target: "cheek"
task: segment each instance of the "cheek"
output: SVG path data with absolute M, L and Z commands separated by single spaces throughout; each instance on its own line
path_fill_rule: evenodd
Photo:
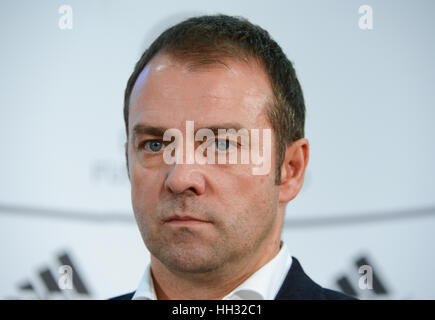
M 222 177 L 216 181 L 220 187 L 220 197 L 227 208 L 228 212 L 238 212 L 241 219 L 248 221 L 249 224 L 257 224 L 258 220 L 265 219 L 270 212 L 274 210 L 274 204 L 277 200 L 277 187 L 274 183 L 274 175 L 254 176 L 247 171 L 243 174 Z M 230 217 L 230 219 L 237 219 L 237 216 Z
M 156 204 L 158 198 L 159 190 L 160 183 L 158 175 L 150 170 L 144 169 L 138 166 L 132 168 L 131 173 L 131 196 L 133 208 L 135 209 L 135 214 L 140 214 L 142 215 L 146 213 L 152 212 Z

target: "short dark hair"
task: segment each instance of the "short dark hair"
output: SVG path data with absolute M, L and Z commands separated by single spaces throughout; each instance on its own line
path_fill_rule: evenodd
M 280 184 L 281 167 L 287 146 L 297 140 L 304 137 L 305 107 L 303 93 L 292 64 L 288 59 L 277 42 L 272 39 L 267 31 L 243 18 L 218 14 L 190 18 L 171 27 L 162 33 L 143 54 L 137 63 L 127 83 L 124 99 L 124 118 L 128 140 L 129 101 L 135 83 L 139 75 L 152 58 L 159 53 L 167 53 L 184 60 L 193 61 L 198 64 L 223 63 L 221 58 L 253 58 L 263 65 L 269 77 L 274 95 L 272 104 L 266 111 L 276 138 L 276 144 L 277 166 L 275 183 Z

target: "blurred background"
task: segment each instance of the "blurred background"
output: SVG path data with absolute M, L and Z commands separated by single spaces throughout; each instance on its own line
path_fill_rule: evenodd
M 365 299 L 435 299 L 434 257 L 435 199 L 434 105 L 435 61 L 434 57 L 435 1 L 352 0 L 301 1 L 168 1 L 82 0 L 44 1 L 2 0 L 0 4 L 0 147 L 0 299 L 103 299 L 136 289 L 149 257 L 133 218 L 124 158 L 123 92 L 128 78 L 141 54 L 160 32 L 183 19 L 196 15 L 220 13 L 242 16 L 268 30 L 294 64 L 305 95 L 307 108 L 306 133 L 311 149 L 305 184 L 300 194 L 288 205 L 282 239 L 287 242 L 291 254 L 299 259 L 306 272 L 319 284 Z M 73 269 L 73 289 L 61 289 L 62 264 Z M 368 273 L 358 268 L 369 265 L 373 272 L 373 286 L 368 288 L 363 280 Z

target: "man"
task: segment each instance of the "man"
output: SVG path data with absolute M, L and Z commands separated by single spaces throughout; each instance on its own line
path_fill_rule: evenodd
M 137 290 L 113 299 L 348 299 L 344 294 L 320 287 L 304 273 L 297 259 L 289 255 L 287 245 L 280 240 L 286 204 L 295 198 L 302 186 L 309 156 L 309 143 L 304 137 L 305 106 L 302 91 L 291 63 L 276 42 L 272 40 L 266 31 L 244 19 L 221 15 L 192 18 L 178 24 L 162 33 L 142 56 L 128 82 L 125 93 L 124 116 L 127 134 L 126 153 L 128 174 L 131 183 L 133 212 L 144 242 L 151 254 L 151 259 Z M 215 157 L 236 155 L 237 161 L 230 163 L 217 161 Z M 255 148 L 263 151 L 262 158 L 255 157 Z M 240 160 L 243 154 L 253 157 L 248 162 Z M 263 136 L 255 138 L 256 132 Z

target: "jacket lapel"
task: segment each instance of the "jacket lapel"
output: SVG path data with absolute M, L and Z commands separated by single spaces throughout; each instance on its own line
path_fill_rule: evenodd
M 303 270 L 298 260 L 294 257 L 292 257 L 292 264 L 288 273 L 275 299 L 276 300 L 310 300 L 323 299 L 323 292 L 322 288 L 307 276 Z

